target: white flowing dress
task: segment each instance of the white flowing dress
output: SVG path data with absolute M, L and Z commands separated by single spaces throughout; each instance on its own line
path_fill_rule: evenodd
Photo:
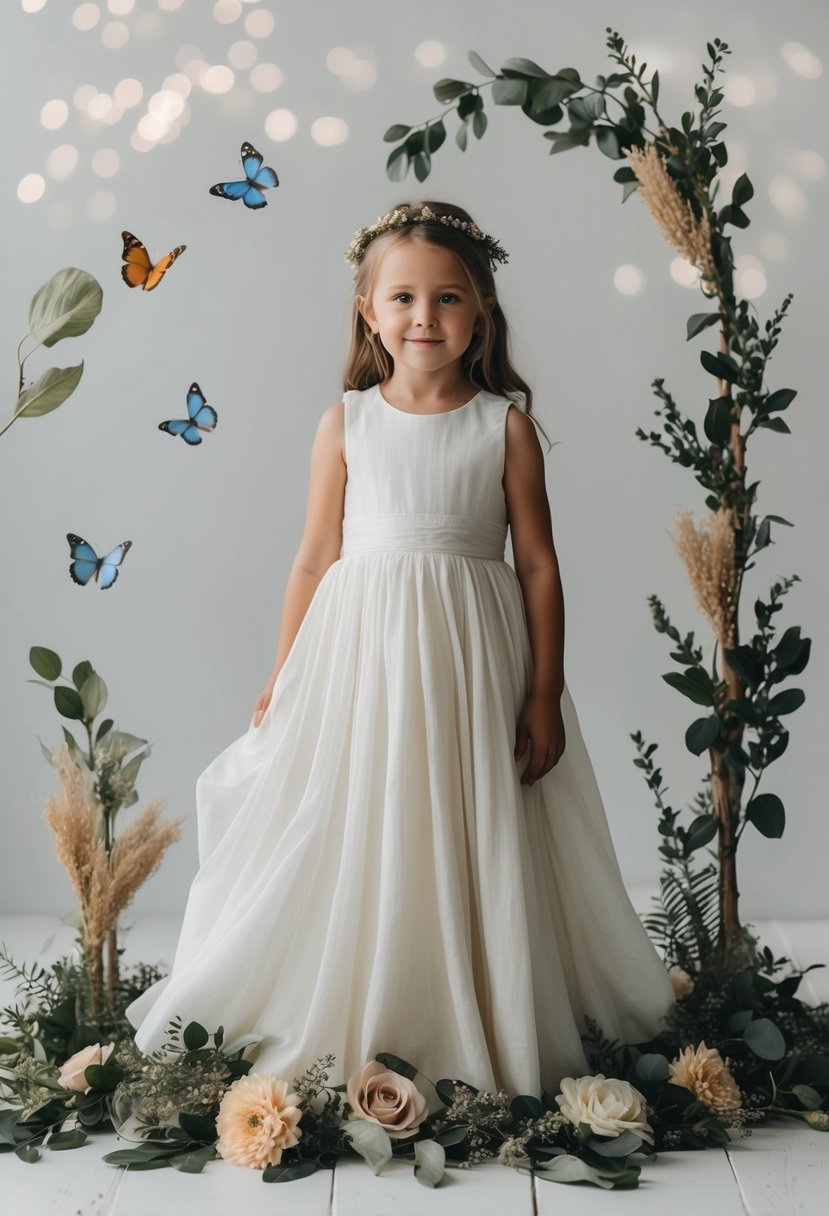
M 567 748 L 556 766 L 531 786 L 519 782 L 530 754 L 514 760 L 516 722 L 531 682 L 532 662 L 523 596 L 515 571 L 504 559 L 508 523 L 503 485 L 507 399 L 484 390 L 453 410 L 422 416 L 393 407 L 375 387 L 344 393 L 347 478 L 341 555 L 322 576 L 275 684 L 265 716 L 211 761 L 196 782 L 199 856 L 171 972 L 127 1007 L 141 1050 L 157 1049 L 174 1014 L 225 1031 L 226 1040 L 249 1031 L 265 1036 L 252 1052 L 254 1070 L 291 1080 L 323 1054 L 336 1054 L 330 1085 L 342 1083 L 383 1050 L 409 1060 L 432 1082 L 446 1076 L 514 1094 L 555 1093 L 562 1076 L 589 1072 L 581 1038 L 587 1013 L 609 1037 L 636 1043 L 654 1036 L 675 998 L 669 975 L 626 893 L 596 780 L 568 690 L 561 697 Z

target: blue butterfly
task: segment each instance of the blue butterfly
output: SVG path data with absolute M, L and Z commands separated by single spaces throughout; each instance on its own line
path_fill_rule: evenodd
M 263 189 L 278 186 L 279 182 L 276 172 L 271 168 L 262 166 L 263 156 L 246 140 L 241 146 L 241 156 L 243 168 L 246 178 L 241 180 L 218 183 L 208 190 L 211 195 L 235 201 L 241 198 L 248 208 L 258 209 L 267 205 L 267 201 L 262 193 Z
M 159 429 L 175 436 L 179 435 L 190 445 L 196 445 L 203 442 L 199 430 L 211 432 L 217 424 L 217 413 L 211 406 L 207 405 L 203 394 L 198 384 L 193 382 L 188 391 L 187 397 L 188 419 L 175 419 L 164 421 L 159 424 Z
M 95 580 L 103 590 L 110 588 L 118 576 L 118 568 L 132 544 L 130 540 L 124 541 L 104 557 L 98 557 L 91 545 L 77 535 L 69 533 L 67 539 L 70 545 L 72 560 L 68 570 L 73 580 L 80 585 L 86 585 L 94 574 Z

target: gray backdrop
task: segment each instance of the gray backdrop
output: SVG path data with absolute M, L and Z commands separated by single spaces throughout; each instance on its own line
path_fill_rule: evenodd
M 505 6 L 476 1 L 244 4 L 237 20 L 219 22 L 208 3 L 103 2 L 94 29 L 73 28 L 74 3 L 51 0 L 36 13 L 10 2 L 0 8 L 7 143 L 0 342 L 8 417 L 17 391 L 15 353 L 32 293 L 61 266 L 76 265 L 94 274 L 105 290 L 103 311 L 88 334 L 35 354 L 26 372 L 86 361 L 75 396 L 47 418 L 17 421 L 0 440 L 5 545 L 2 644 L 3 840 L 0 900 L 4 910 L 69 912 L 74 904 L 41 814 L 55 780 L 37 742 L 60 743 L 60 722 L 47 691 L 30 682 L 29 646 L 51 646 L 70 667 L 87 657 L 107 681 L 115 724 L 153 742 L 139 782 L 140 803 L 164 796 L 168 814 L 187 816 L 184 836 L 137 898 L 135 912 L 181 912 L 196 865 L 195 780 L 208 761 L 244 730 L 274 660 L 284 586 L 304 523 L 309 449 L 321 410 L 340 397 L 351 279 L 343 255 L 354 231 L 406 196 L 457 200 L 511 252 L 495 278 L 513 333 L 515 361 L 536 390 L 536 412 L 558 445 L 546 457 L 547 481 L 567 601 L 567 676 L 606 803 L 623 871 L 631 884 L 657 881 L 656 809 L 633 761 L 632 730 L 656 742 L 673 804 L 690 802 L 703 770 L 682 744 L 694 708 L 660 680 L 672 667 L 665 638 L 653 631 L 645 596 L 657 591 L 682 632 L 694 628 L 711 656 L 711 631 L 696 609 L 671 538 L 673 512 L 679 504 L 704 509 L 694 479 L 633 435 L 653 421 L 652 378 L 662 375 L 680 406 L 701 422 L 713 382 L 697 361 L 703 339 L 684 341 L 686 316 L 707 306 L 697 289 L 678 285 L 668 270 L 675 255 L 636 196 L 622 206 L 613 163 L 591 146 L 551 158 L 541 129 L 514 110 L 491 107 L 487 136 L 462 155 L 454 143 L 455 118 L 427 183 L 387 181 L 382 133 L 392 122 L 417 123 L 441 111 L 430 90 L 441 75 L 478 79 L 465 57 L 472 48 L 497 69 L 507 56 L 529 55 L 550 70 L 574 65 L 588 82 L 614 69 L 605 49 L 605 26 L 616 26 L 641 60 L 661 72 L 660 108 L 673 124 L 692 104 L 707 40 L 719 35 L 733 47 L 723 79 L 753 104 L 722 104 L 732 162 L 723 175 L 726 191 L 745 168 L 755 187 L 749 230 L 733 234 L 736 255 L 753 255 L 767 282 L 754 302 L 764 321 L 789 289 L 796 297 L 770 370 L 769 386 L 797 388 L 789 437 L 762 433 L 749 445 L 750 477 L 761 480 L 760 508 L 792 520 L 747 578 L 743 630 L 750 628 L 752 599 L 783 574 L 801 575 L 780 618 L 815 638 L 812 661 L 801 679 L 808 704 L 791 719 L 792 743 L 763 784 L 787 803 L 788 829 L 778 842 L 747 831 L 738 856 L 743 916 L 826 916 L 824 860 L 829 843 L 822 770 L 827 696 L 824 405 L 826 79 L 793 42 L 827 61 L 827 17 L 819 2 L 674 5 L 668 34 L 662 3 L 556 5 L 519 0 Z M 194 84 L 180 136 L 141 153 L 130 141 L 156 90 L 192 56 L 220 66 L 240 40 L 283 73 L 275 92 L 257 92 L 239 67 L 232 92 L 217 95 Z M 281 177 L 261 214 L 208 196 L 211 183 L 238 176 L 241 140 L 252 140 Z M 68 530 L 106 551 L 123 538 L 134 542 L 115 589 L 79 588 L 68 577 Z M 183 241 L 188 250 L 154 293 L 128 291 L 120 279 L 121 228 L 136 232 L 155 257 Z M 181 415 L 194 378 L 219 412 L 219 429 L 196 450 L 157 431 L 159 420 Z M 81 84 L 109 94 L 124 77 L 142 81 L 143 100 L 112 124 L 86 119 L 72 99 Z M 66 143 L 79 151 L 75 171 L 60 181 L 46 170 L 52 151 Z M 68 102 L 69 119 L 56 131 L 41 126 L 41 107 L 55 98 Z M 297 121 L 293 136 L 270 139 L 265 119 L 279 109 Z M 107 147 L 119 152 L 120 168 L 108 179 L 95 175 L 91 158 Z M 269 36 L 250 35 L 243 21 L 267 7 L 276 20 Z M 641 291 L 626 295 L 613 276 L 626 265 L 642 273 Z M 33 204 L 17 198 L 29 174 L 42 174 L 46 190 Z M 425 67 L 416 51 L 426 41 L 443 45 L 445 62 Z M 323 141 L 329 117 L 345 123 L 345 139 L 328 147 Z M 335 47 L 369 63 L 338 75 Z

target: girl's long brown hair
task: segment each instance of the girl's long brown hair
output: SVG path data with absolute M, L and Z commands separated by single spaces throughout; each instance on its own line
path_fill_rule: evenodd
M 394 363 L 378 336 L 373 333 L 357 307 L 357 295 L 370 301 L 382 253 L 402 241 L 426 242 L 449 248 L 456 256 L 465 273 L 477 303 L 481 330 L 473 338 L 462 357 L 462 370 L 474 387 L 508 398 L 521 408 L 517 395 L 523 398 L 524 410 L 549 440 L 541 424 L 532 413 L 532 390 L 513 366 L 510 357 L 510 336 L 507 321 L 498 301 L 493 272 L 482 243 L 437 220 L 422 220 L 389 231 L 371 241 L 354 274 L 354 294 L 351 307 L 351 340 L 343 375 L 343 390 L 364 390 L 390 378 Z M 428 206 L 433 212 L 471 222 L 472 218 L 466 210 L 453 204 L 429 200 L 420 204 L 400 202 L 393 207 Z

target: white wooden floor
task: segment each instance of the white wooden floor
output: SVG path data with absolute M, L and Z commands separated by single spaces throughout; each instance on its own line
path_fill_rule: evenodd
M 727 1149 L 660 1153 L 655 1162 L 643 1166 L 638 1189 L 617 1192 L 536 1180 L 493 1162 L 466 1170 L 448 1169 L 441 1186 L 432 1190 L 415 1181 L 410 1165 L 394 1160 L 376 1177 L 362 1161 L 347 1159 L 332 1170 L 286 1184 L 264 1184 L 259 1173 L 213 1160 L 200 1175 L 186 1175 L 170 1169 L 134 1173 L 102 1163 L 102 1154 L 124 1144 L 111 1135 L 93 1137 L 82 1149 L 51 1155 L 46 1150 L 38 1163 L 29 1166 L 10 1154 L 0 1156 L 0 1210 L 4 1216 L 159 1216 L 197 1210 L 200 1216 L 261 1216 L 290 1212 L 291 1216 L 445 1216 L 787 1216 L 816 1216 L 829 1211 L 829 1135 L 785 1119 L 756 1128 L 748 1139 L 734 1141 Z M 71 950 L 74 933 L 51 917 L 0 915 L 0 938 L 17 962 L 52 959 Z M 801 965 L 829 961 L 829 934 L 825 922 L 754 921 L 763 943 Z M 123 937 L 125 961 L 170 962 L 179 925 L 174 919 L 143 917 Z M 807 974 L 800 990 L 805 1000 L 829 1001 L 829 967 Z M 640 913 L 650 910 L 649 890 L 633 889 L 630 896 Z M 13 985 L 0 983 L 0 1006 L 13 998 Z

